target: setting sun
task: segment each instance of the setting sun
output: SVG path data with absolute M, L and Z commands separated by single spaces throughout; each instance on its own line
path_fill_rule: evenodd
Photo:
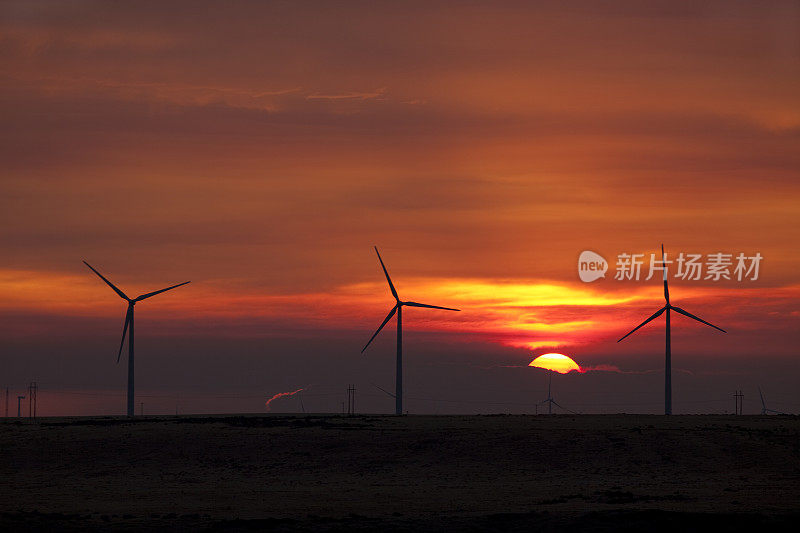
M 547 353 L 535 358 L 528 366 L 536 367 L 554 371 L 564 374 L 574 371 L 582 372 L 582 368 L 572 359 L 565 355 L 557 353 Z

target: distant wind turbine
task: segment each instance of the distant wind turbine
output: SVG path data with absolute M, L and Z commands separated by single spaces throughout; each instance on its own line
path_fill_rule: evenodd
M 457 309 L 431 305 L 413 302 L 407 302 L 401 301 L 378 251 L 377 247 L 374 247 L 387 280 L 391 292 L 396 301 L 396 303 L 390 311 L 380 326 L 360 352 L 363 353 L 382 329 L 396 313 L 397 317 L 397 343 L 396 366 L 396 385 L 395 392 L 396 414 L 401 416 L 402 412 L 402 306 L 428 308 L 455 311 L 461 311 Z
M 782 414 L 786 414 L 781 412 L 774 410 L 766 408 L 765 401 L 763 394 L 759 386 L 758 388 L 761 401 L 762 405 L 762 410 L 760 414 L 765 415 L 769 413 L 781 415 Z
M 662 245 L 663 284 L 664 288 L 665 305 L 651 316 L 617 341 L 621 341 L 649 322 L 653 320 L 666 311 L 666 323 L 665 378 L 665 414 L 669 416 L 672 412 L 671 368 L 671 335 L 670 316 L 671 310 L 712 327 L 726 334 L 726 331 L 678 307 L 671 305 L 669 297 L 667 274 L 663 244 Z
M 141 295 L 133 299 L 130 298 L 95 269 L 85 261 L 82 262 L 88 267 L 117 293 L 120 297 L 128 302 L 128 307 L 125 320 L 121 343 L 119 349 L 117 363 L 119 363 L 126 335 L 129 329 L 128 344 L 129 351 L 128 370 L 127 399 L 127 416 L 134 417 L 134 307 L 136 303 L 156 295 L 189 283 L 189 281 L 185 282 L 162 289 Z
M 552 409 L 553 405 L 554 405 L 566 411 L 574 414 L 578 414 L 562 406 L 555 401 L 552 395 L 551 390 L 552 379 L 553 371 L 548 369 L 548 374 L 549 378 L 548 383 L 548 398 L 538 403 L 536 406 L 544 404 L 548 404 L 548 415 L 552 415 Z

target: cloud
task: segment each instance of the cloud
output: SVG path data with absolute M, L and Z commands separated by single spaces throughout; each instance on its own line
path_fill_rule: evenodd
M 522 353 L 557 346 L 626 368 L 663 347 L 663 328 L 651 326 L 619 346 L 615 339 L 652 313 L 660 295 L 656 285 L 603 281 L 595 293 L 576 284 L 575 255 L 588 248 L 603 254 L 651 249 L 664 239 L 669 249 L 761 251 L 765 259 L 762 279 L 747 291 L 737 284 L 676 284 L 672 297 L 687 309 L 730 330 L 723 338 L 685 321 L 674 329 L 676 353 L 691 350 L 717 360 L 741 353 L 791 354 L 798 343 L 796 278 L 799 176 L 797 80 L 797 6 L 787 4 L 768 10 L 742 4 L 668 8 L 624 1 L 602 9 L 592 5 L 522 4 L 500 8 L 435 4 L 383 5 L 371 10 L 333 4 L 251 3 L 205 7 L 117 4 L 111 8 L 91 2 L 51 4 L 9 3 L 0 22 L 3 61 L 0 70 L 0 163 L 4 169 L 0 198 L 0 240 L 4 253 L 0 300 L 5 338 L 48 331 L 89 333 L 108 316 L 120 321 L 125 309 L 81 270 L 84 257 L 126 288 L 147 290 L 192 278 L 191 288 L 141 312 L 154 320 L 143 332 L 212 338 L 251 338 L 254 345 L 276 338 L 337 339 L 360 348 L 387 309 L 387 293 L 370 246 L 379 243 L 402 295 L 465 307 L 458 316 L 408 312 L 407 332 L 450 346 L 456 355 L 483 345 L 488 353 Z M 490 356 L 469 352 L 476 362 Z
M 460 313 L 412 310 L 405 316 L 407 334 L 429 334 L 437 341 L 490 344 L 522 351 L 527 355 L 546 349 L 563 349 L 577 360 L 595 358 L 606 350 L 613 352 L 612 363 L 588 364 L 583 368 L 590 371 L 625 373 L 616 361 L 630 360 L 630 354 L 649 353 L 663 344 L 663 327 L 646 328 L 624 345 L 614 343 L 627 329 L 620 324 L 637 324 L 658 294 L 644 287 L 621 291 L 607 299 L 595 286 L 558 284 L 551 281 L 400 277 L 393 275 L 402 297 L 425 296 L 424 301 L 463 309 Z M 367 283 L 320 286 L 317 291 L 288 290 L 282 275 L 274 286 L 260 284 L 257 279 L 203 279 L 187 268 L 168 263 L 146 268 L 132 268 L 125 260 L 93 265 L 126 292 L 137 294 L 190 279 L 193 283 L 146 307 L 146 315 L 159 323 L 153 330 L 163 335 L 189 332 L 204 336 L 220 335 L 247 338 L 322 336 L 357 337 L 367 335 L 388 309 L 387 292 L 382 279 Z M 72 271 L 0 270 L 0 313 L 27 317 L 30 323 L 21 329 L 11 320 L 3 333 L 9 336 L 28 336 L 33 332 L 61 329 L 97 328 L 97 319 L 125 314 L 123 303 L 77 260 Z M 691 338 L 691 346 L 708 353 L 731 353 L 750 352 L 753 343 L 764 345 L 764 331 L 772 331 L 769 350 L 775 351 L 782 339 L 780 332 L 791 326 L 794 317 L 766 315 L 758 309 L 779 309 L 793 306 L 800 288 L 795 286 L 757 291 L 728 289 L 723 292 L 711 287 L 683 291 L 685 305 L 693 310 L 715 308 L 714 320 L 730 329 L 727 336 L 708 335 L 703 326 L 687 321 L 672 325 L 675 343 Z M 374 278 L 380 278 L 380 272 L 370 271 Z M 742 309 L 749 309 L 742 318 Z
M 322 94 L 316 93 L 305 96 L 307 100 L 362 100 L 381 99 L 386 93 L 386 88 L 382 87 L 370 92 L 351 92 L 335 94 Z

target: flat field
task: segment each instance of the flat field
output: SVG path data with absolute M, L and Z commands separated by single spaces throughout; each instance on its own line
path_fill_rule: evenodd
M 652 416 L 648 415 L 442 416 L 222 415 L 136 418 L 58 418 L 0 423 L 0 531 L 20 531 L 49 529 L 73 531 L 181 530 L 192 531 L 663 531 L 794 531 L 800 517 L 800 416 Z

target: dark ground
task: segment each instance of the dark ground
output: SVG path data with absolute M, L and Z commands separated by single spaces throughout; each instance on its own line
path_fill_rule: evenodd
M 73 531 L 100 530 L 273 531 L 635 531 L 795 531 L 800 517 L 800 416 L 651 416 L 647 415 L 509 416 L 251 416 L 111 418 L 60 418 L 0 423 L 0 531 L 21 531 L 51 529 Z

